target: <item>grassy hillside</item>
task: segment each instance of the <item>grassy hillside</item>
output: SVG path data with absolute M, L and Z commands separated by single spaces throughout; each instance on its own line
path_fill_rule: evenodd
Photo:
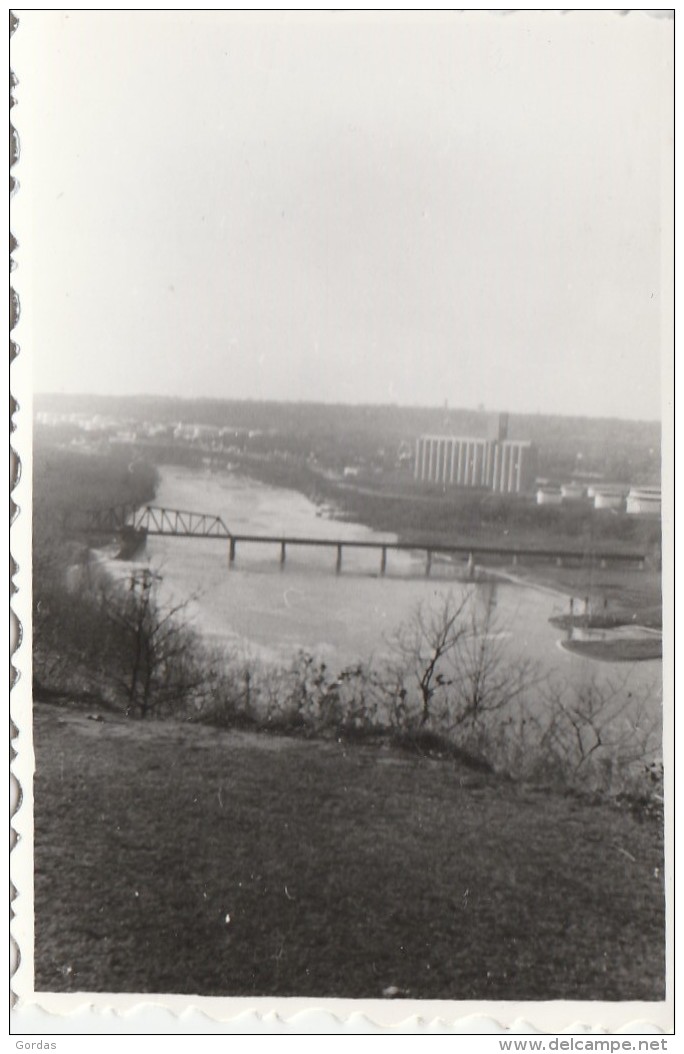
M 117 719 L 93 720 L 73 710 L 36 707 L 36 990 L 173 992 L 220 995 L 379 997 L 391 986 L 413 998 L 651 1000 L 664 998 L 664 909 L 660 823 L 617 807 L 505 782 L 450 762 L 408 757 L 396 751 L 217 730 L 169 721 L 144 724 Z

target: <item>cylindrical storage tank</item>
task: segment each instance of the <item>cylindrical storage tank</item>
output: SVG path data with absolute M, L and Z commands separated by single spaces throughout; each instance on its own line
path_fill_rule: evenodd
M 580 500 L 584 498 L 585 494 L 585 489 L 580 483 L 571 482 L 570 483 L 562 484 L 560 489 L 562 498 L 566 500 Z
M 660 488 L 645 488 L 632 488 L 627 496 L 626 505 L 626 510 L 629 515 L 643 515 L 660 516 L 661 512 L 661 492 Z
M 619 510 L 623 508 L 625 498 L 624 494 L 620 491 L 612 489 L 597 489 L 595 493 L 594 502 L 595 509 L 602 509 Z
M 560 489 L 543 487 L 537 490 L 537 505 L 561 505 L 563 498 Z

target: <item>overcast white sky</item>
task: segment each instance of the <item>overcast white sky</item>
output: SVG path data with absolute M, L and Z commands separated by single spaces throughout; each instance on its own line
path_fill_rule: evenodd
M 21 138 L 18 281 L 30 326 L 37 390 L 420 404 L 650 418 L 660 417 L 660 365 L 668 309 L 669 257 L 662 250 L 663 223 L 668 226 L 672 22 L 640 15 L 583 12 L 528 15 L 241 15 L 216 12 L 20 12 L 12 59 L 20 81 L 15 119 Z

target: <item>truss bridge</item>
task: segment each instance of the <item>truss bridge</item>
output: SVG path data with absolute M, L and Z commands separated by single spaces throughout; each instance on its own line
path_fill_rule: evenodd
M 109 508 L 90 510 L 84 514 L 78 526 L 80 530 L 87 532 L 118 533 L 126 530 L 152 536 L 164 535 L 182 537 L 231 539 L 232 535 L 221 517 L 211 514 L 186 510 L 170 509 L 153 505 L 139 506 L 125 504 Z
M 422 542 L 383 541 L 376 538 L 360 540 L 345 538 L 239 534 L 231 532 L 221 517 L 213 514 L 153 506 L 120 505 L 111 508 L 92 510 L 80 514 L 71 526 L 80 532 L 93 534 L 100 533 L 138 536 L 142 543 L 147 536 L 169 536 L 199 539 L 225 539 L 228 543 L 228 565 L 231 569 L 236 563 L 238 546 L 268 546 L 278 548 L 280 569 L 284 568 L 288 549 L 300 547 L 332 550 L 335 556 L 335 572 L 341 573 L 344 550 L 373 550 L 379 553 L 379 574 L 386 575 L 389 551 L 403 551 L 424 554 L 426 576 L 430 575 L 434 557 L 465 562 L 469 574 L 473 573 L 475 562 L 509 562 L 515 565 L 525 559 L 553 561 L 561 567 L 566 561 L 569 565 L 586 564 L 605 567 L 610 563 L 636 566 L 643 569 L 647 558 L 646 552 L 622 549 L 598 549 L 589 554 L 581 549 L 528 547 L 466 543 L 444 545 Z

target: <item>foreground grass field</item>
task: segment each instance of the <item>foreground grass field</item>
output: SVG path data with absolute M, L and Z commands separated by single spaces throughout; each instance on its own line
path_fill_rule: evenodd
M 35 801 L 36 990 L 380 997 L 391 985 L 412 998 L 652 1000 L 664 998 L 664 910 L 661 825 L 619 809 L 510 783 L 442 761 L 413 758 L 391 750 L 223 731 L 175 722 L 141 723 L 108 716 L 96 721 L 74 710 L 35 705 L 36 762 Z

